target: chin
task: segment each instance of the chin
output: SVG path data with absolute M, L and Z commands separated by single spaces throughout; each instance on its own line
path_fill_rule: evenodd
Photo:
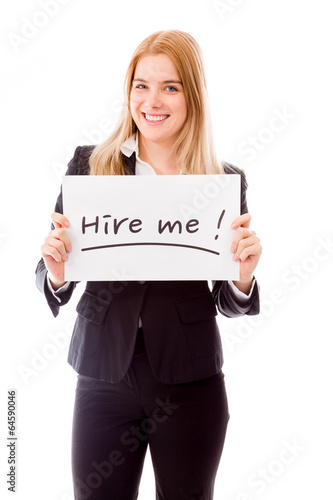
M 153 142 L 161 142 L 166 140 L 170 137 L 168 134 L 164 134 L 158 131 L 151 130 L 147 130 L 146 127 L 140 127 L 142 128 L 138 129 L 141 135 L 144 139 L 149 140 Z

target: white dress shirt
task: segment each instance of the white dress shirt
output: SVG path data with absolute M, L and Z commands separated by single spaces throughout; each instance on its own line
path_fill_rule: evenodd
M 122 153 L 129 158 L 135 151 L 136 155 L 135 175 L 157 175 L 155 171 L 149 164 L 145 162 L 140 159 L 139 154 L 138 139 L 137 134 L 134 134 L 124 142 L 121 148 Z M 246 302 L 252 293 L 255 282 L 255 278 L 252 283 L 251 289 L 248 295 L 240 291 L 233 282 L 229 279 L 228 283 L 231 288 L 233 292 L 239 300 Z M 53 289 L 48 278 L 47 282 L 50 290 L 60 303 L 61 301 L 58 295 L 69 287 L 69 283 L 65 284 L 57 290 L 53 290 Z M 140 319 L 139 326 L 141 326 L 141 317 Z

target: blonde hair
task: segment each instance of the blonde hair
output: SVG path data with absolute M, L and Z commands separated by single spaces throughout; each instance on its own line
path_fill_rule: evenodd
M 130 109 L 130 95 L 136 67 L 141 58 L 148 55 L 166 54 L 170 57 L 178 69 L 183 86 L 187 109 L 187 118 L 184 126 L 174 146 L 177 164 L 182 170 L 182 174 L 218 174 L 223 173 L 223 165 L 217 162 L 212 139 L 210 116 L 208 103 L 206 81 L 203 64 L 202 53 L 199 45 L 191 35 L 178 30 L 156 32 L 149 36 L 138 46 L 133 55 L 126 74 L 124 86 L 124 92 L 125 98 L 119 122 L 112 134 L 102 143 L 95 147 L 89 159 L 90 175 L 120 175 L 126 173 L 121 146 L 131 135 L 137 131 L 137 127 L 132 117 Z

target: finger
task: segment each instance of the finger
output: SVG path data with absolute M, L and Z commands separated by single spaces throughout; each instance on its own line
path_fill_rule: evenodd
M 246 227 L 248 228 L 250 224 L 251 218 L 251 216 L 248 212 L 237 217 L 233 222 L 231 226 L 234 229 L 236 229 L 241 226 Z
M 236 251 L 235 250 L 234 260 L 236 260 L 240 259 L 241 255 L 245 256 L 244 251 L 245 250 L 249 248 L 255 249 L 253 248 L 259 243 L 259 239 L 254 235 L 253 235 L 239 241 Z M 247 252 L 247 256 L 249 255 Z
M 64 215 L 60 213 L 55 212 L 51 214 L 51 218 L 53 223 L 56 228 L 67 227 L 69 227 L 70 224 L 68 220 Z
M 47 243 L 45 243 L 41 248 L 41 253 L 42 257 L 46 258 L 48 257 L 52 257 L 55 261 L 59 263 L 63 261 L 64 261 L 62 256 L 59 252 L 54 246 L 50 245 Z
M 248 258 L 250 257 L 256 259 L 254 260 L 258 260 L 262 252 L 262 249 L 260 244 L 256 242 L 255 244 L 248 246 L 237 256 L 237 260 L 244 261 Z M 235 258 L 236 256 L 238 254 L 235 254 Z
M 67 252 L 66 251 L 64 245 L 60 240 L 50 237 L 49 237 L 45 239 L 44 247 L 45 245 L 45 249 L 44 251 L 42 246 L 42 254 L 43 256 L 43 251 L 48 255 L 52 256 L 57 262 L 63 261 L 64 262 L 68 260 Z
M 60 260 L 66 261 L 69 259 L 68 258 L 65 246 L 63 242 L 59 239 L 52 237 L 54 236 L 50 236 L 45 239 L 45 244 L 46 246 L 54 248 L 52 255 L 56 255 L 57 257 L 56 261 L 59 261 L 59 257 L 60 255 Z
M 58 228 L 51 231 L 50 230 L 49 236 L 58 239 L 63 242 L 66 252 L 70 253 L 72 249 L 72 245 L 68 235 L 65 229 L 63 228 Z
M 254 233 L 253 232 L 247 228 L 241 227 L 239 227 L 236 232 L 230 249 L 232 253 L 235 253 L 239 244 L 239 243 L 241 240 L 250 236 Z

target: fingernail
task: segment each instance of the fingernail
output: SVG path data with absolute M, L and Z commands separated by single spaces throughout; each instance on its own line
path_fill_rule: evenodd
M 66 255 L 62 257 L 62 261 L 65 262 L 68 260 L 68 256 Z
M 70 223 L 69 225 L 69 221 L 68 223 L 67 221 L 63 224 L 67 227 L 69 227 Z
M 234 223 L 232 223 L 231 227 L 234 228 L 236 228 L 236 224 Z
M 239 259 L 239 257 L 236 253 L 233 257 L 234 262 L 235 261 L 238 261 Z
M 232 245 L 231 250 L 232 251 L 230 252 L 235 253 L 235 249 Z

